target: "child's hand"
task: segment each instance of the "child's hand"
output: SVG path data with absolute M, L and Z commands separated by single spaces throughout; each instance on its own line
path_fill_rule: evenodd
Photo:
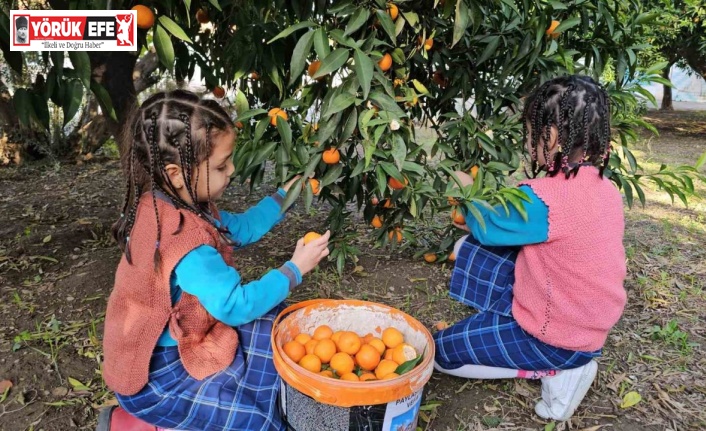
M 465 186 L 472 185 L 474 181 L 472 177 L 467 173 L 462 171 L 455 171 L 454 173 L 460 181 L 461 185 L 465 187 Z M 456 187 L 457 186 L 454 180 L 454 187 Z
M 463 230 L 467 232 L 470 232 L 470 230 L 468 226 L 464 223 L 465 224 L 461 224 L 454 222 L 453 225 L 457 228 Z
M 307 273 L 317 266 L 322 259 L 329 255 L 328 242 L 330 235 L 330 231 L 325 231 L 327 232 L 320 237 L 311 241 L 305 245 L 303 238 L 299 239 L 296 248 L 292 257 L 290 260 L 298 267 L 302 275 Z
M 282 189 L 286 192 L 288 192 L 291 187 L 296 181 L 302 177 L 301 175 L 297 175 L 294 177 L 283 186 L 282 185 Z

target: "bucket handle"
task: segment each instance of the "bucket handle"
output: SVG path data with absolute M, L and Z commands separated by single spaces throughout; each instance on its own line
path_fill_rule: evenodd
M 276 340 L 276 335 L 279 329 L 279 324 L 283 318 L 295 311 L 309 306 L 327 302 L 329 300 L 315 299 L 299 302 L 285 308 L 276 318 L 273 323 L 273 327 L 271 337 L 272 341 Z M 330 404 L 335 404 L 337 397 L 321 393 L 319 390 L 313 388 L 294 373 L 285 370 L 288 378 L 305 387 L 310 387 L 313 392 L 315 392 L 314 397 L 318 400 Z M 279 357 L 280 355 L 277 346 L 273 346 L 273 354 Z

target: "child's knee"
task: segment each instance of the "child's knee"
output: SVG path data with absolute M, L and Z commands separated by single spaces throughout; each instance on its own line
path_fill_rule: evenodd
M 458 254 L 461 247 L 464 241 L 467 239 L 468 235 L 465 235 L 456 241 L 453 251 L 457 259 L 459 254 Z

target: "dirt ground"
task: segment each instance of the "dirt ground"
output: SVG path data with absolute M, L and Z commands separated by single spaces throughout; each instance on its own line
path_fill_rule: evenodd
M 119 208 L 123 186 L 116 161 L 96 161 L 83 165 L 39 165 L 0 169 L 0 416 L 0 431 L 94 429 L 98 407 L 116 403 L 100 377 L 102 323 L 119 253 L 108 232 Z M 604 351 L 597 380 L 573 419 L 565 423 L 546 423 L 533 414 L 533 405 L 540 396 L 540 382 L 518 380 L 470 381 L 434 374 L 425 392 L 420 428 L 424 430 L 602 430 L 683 430 L 706 429 L 706 358 L 703 353 L 706 336 L 706 237 L 704 200 L 694 199 L 688 209 L 657 192 L 649 190 L 647 208 L 626 209 L 627 223 L 625 244 L 629 260 L 626 287 L 630 299 L 624 316 L 611 334 Z M 472 312 L 447 297 L 450 268 L 444 264 L 431 265 L 413 257 L 413 248 L 394 253 L 373 247 L 367 236 L 361 235 L 357 241 L 362 254 L 356 268 L 349 267 L 341 278 L 331 264 L 323 265 L 293 294 L 292 301 L 318 297 L 365 299 L 395 306 L 415 316 L 430 328 L 439 320 L 455 322 Z M 658 169 L 660 163 L 693 163 L 706 149 L 706 112 L 670 113 L 649 113 L 647 118 L 661 130 L 660 137 L 646 138 L 636 147 L 647 171 Z M 252 279 L 289 258 L 296 239 L 309 230 L 325 231 L 326 208 L 320 207 L 309 214 L 299 207 L 262 242 L 236 253 L 237 266 L 246 279 Z M 244 187 L 233 187 L 220 205 L 227 210 L 242 210 L 273 190 L 266 186 L 250 195 Z M 640 394 L 641 401 L 632 407 L 620 407 L 629 392 Z M 357 217 L 357 229 L 364 234 L 369 229 Z M 446 221 L 429 221 L 437 226 Z

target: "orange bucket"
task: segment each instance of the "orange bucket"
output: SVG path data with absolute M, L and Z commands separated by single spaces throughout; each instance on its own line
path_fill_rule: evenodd
M 312 418 L 319 428 L 307 421 L 306 429 L 335 430 L 337 426 L 322 423 L 322 418 L 331 418 L 337 415 L 346 417 L 352 411 L 364 411 L 367 419 L 376 410 L 383 413 L 386 419 L 380 418 L 378 426 L 365 426 L 360 429 L 394 429 L 400 425 L 394 419 L 413 416 L 415 424 L 424 386 L 429 380 L 433 372 L 434 344 L 431 334 L 421 323 L 404 312 L 382 304 L 355 300 L 311 300 L 295 304 L 285 309 L 275 320 L 271 337 L 273 348 L 274 364 L 283 381 L 281 404 L 284 416 L 291 425 L 287 412 L 288 406 L 317 413 Z M 352 331 L 360 335 L 370 333 L 378 338 L 385 327 L 395 327 L 404 335 L 405 341 L 424 355 L 420 363 L 412 370 L 394 379 L 377 381 L 353 382 L 328 378 L 304 369 L 291 360 L 283 351 L 283 345 L 300 333 L 313 334 L 314 328 L 326 324 L 336 331 Z M 400 414 L 389 419 L 385 411 L 394 411 Z M 326 406 L 301 406 L 302 402 L 312 404 L 319 403 Z M 345 424 L 341 429 L 356 429 Z M 381 426 L 384 421 L 389 426 Z M 289 429 L 304 429 L 295 427 Z

